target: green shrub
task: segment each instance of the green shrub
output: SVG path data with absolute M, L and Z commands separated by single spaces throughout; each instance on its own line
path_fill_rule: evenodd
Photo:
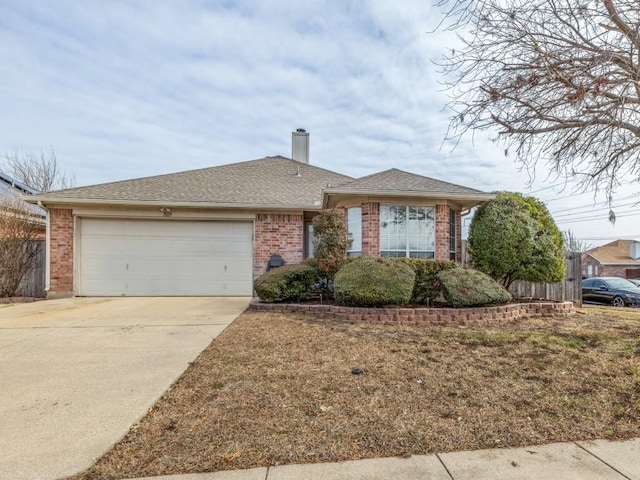
M 415 274 L 415 282 L 412 294 L 411 303 L 430 304 L 442 294 L 442 286 L 440 281 L 436 275 L 441 271 L 451 269 L 458 266 L 455 262 L 447 260 L 421 259 L 412 258 L 400 258 L 395 260 L 406 264 L 412 268 Z
M 454 307 L 466 307 L 499 304 L 504 304 L 510 302 L 512 298 L 511 294 L 489 276 L 479 271 L 458 267 L 456 268 L 442 271 L 436 275 L 442 284 L 444 297 L 449 304 Z
M 306 300 L 310 297 L 318 280 L 318 275 L 316 270 L 311 266 L 299 264 L 293 264 L 291 265 L 286 265 L 271 270 L 262 275 L 254 281 L 254 288 L 259 297 L 263 302 L 270 303 L 284 302 Z
M 469 234 L 469 245 L 468 252 L 472 259 L 474 267 L 491 276 L 507 288 L 516 280 L 523 280 L 536 283 L 559 282 L 565 278 L 565 254 L 563 237 L 554 220 L 543 203 L 535 198 L 512 192 L 497 192 L 495 199 L 480 205 L 471 222 Z
M 406 264 L 381 258 L 359 257 L 344 265 L 336 274 L 334 278 L 334 294 L 337 301 L 345 305 L 362 306 L 402 305 L 410 302 L 415 279 L 415 272 Z
M 347 230 L 345 222 L 344 213 L 336 210 L 324 210 L 313 218 L 314 240 L 315 251 L 314 255 L 317 260 L 317 268 L 329 281 L 333 280 L 335 274 L 346 261 L 348 248 L 350 243 L 348 237 Z

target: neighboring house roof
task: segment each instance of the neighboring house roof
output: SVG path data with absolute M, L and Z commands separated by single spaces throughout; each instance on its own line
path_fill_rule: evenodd
M 354 195 L 417 197 L 436 199 L 453 199 L 466 208 L 491 199 L 493 195 L 473 189 L 394 169 L 357 179 L 308 164 L 277 156 L 255 160 L 163 175 L 68 189 L 36 195 L 25 201 L 61 204 L 165 205 L 178 206 L 269 208 L 300 208 L 318 210 L 327 206 L 333 207 L 338 197 Z
M 21 195 L 26 195 L 37 194 L 38 191 L 22 183 L 15 180 L 7 174 L 0 172 L 0 202 L 13 202 L 20 199 Z M 25 202 L 21 202 L 22 207 L 30 212 L 35 217 L 34 221 L 44 222 L 44 217 L 46 217 L 46 210 L 36 205 Z
M 637 241 L 632 240 L 617 240 L 589 250 L 584 254 L 591 256 L 600 263 L 604 265 L 631 265 L 640 266 L 640 258 L 634 260 L 631 256 L 631 245 Z
M 22 193 L 31 194 L 36 194 L 41 192 L 25 184 L 14 179 L 10 176 L 0 171 L 0 185 L 6 185 L 10 186 L 14 189 Z
M 276 156 L 267 158 L 176 173 L 63 190 L 39 195 L 35 198 L 44 201 L 76 203 L 105 203 L 195 205 L 210 206 L 293 207 L 320 208 L 323 189 L 329 185 L 342 183 L 352 180 L 350 176 L 343 175 L 311 165 Z

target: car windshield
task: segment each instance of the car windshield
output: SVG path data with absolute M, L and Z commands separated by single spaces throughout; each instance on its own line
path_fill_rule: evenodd
M 618 289 L 637 288 L 633 283 L 625 279 L 619 278 L 614 278 L 616 279 L 611 279 L 607 280 L 607 282 L 610 288 Z

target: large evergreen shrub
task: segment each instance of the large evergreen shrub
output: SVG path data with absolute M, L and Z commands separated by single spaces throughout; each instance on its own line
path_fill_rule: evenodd
M 563 281 L 565 273 L 565 255 L 562 235 L 544 204 L 534 198 L 511 192 L 498 192 L 495 199 L 481 205 L 471 221 L 468 252 L 472 259 L 474 267 L 489 275 L 507 288 L 516 280 L 522 280 L 539 283 Z
M 415 280 L 415 272 L 406 264 L 381 258 L 359 257 L 344 265 L 336 274 L 334 280 L 334 294 L 337 302 L 346 305 L 373 307 L 387 305 L 402 305 L 410 302 Z

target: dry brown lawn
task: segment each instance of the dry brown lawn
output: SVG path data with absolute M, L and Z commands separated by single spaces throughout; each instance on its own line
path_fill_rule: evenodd
M 244 313 L 213 342 L 127 436 L 78 479 L 110 479 L 223 470 L 290 463 L 325 462 L 381 456 L 395 456 L 601 438 L 619 439 L 640 436 L 640 310 L 589 307 L 570 318 L 524 320 L 514 326 L 467 328 L 349 324 L 290 314 Z M 352 368 L 362 368 L 362 375 L 352 374 Z

